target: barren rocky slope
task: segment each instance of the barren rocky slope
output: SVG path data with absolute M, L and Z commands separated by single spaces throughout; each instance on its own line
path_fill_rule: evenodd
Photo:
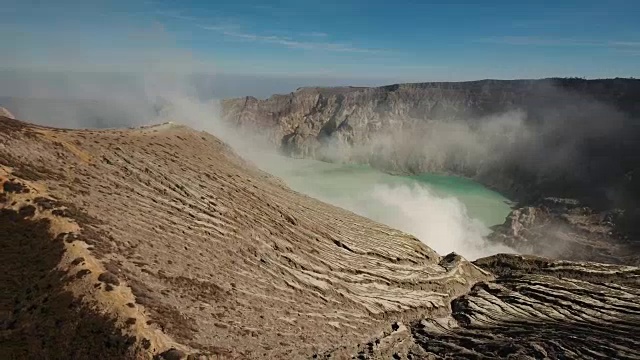
M 534 230 L 541 236 L 526 236 L 532 242 L 556 236 L 560 226 L 569 240 L 563 251 L 551 250 L 544 244 L 518 246 L 519 250 L 547 248 L 541 254 L 579 260 L 609 261 L 623 253 L 632 253 L 640 247 L 640 182 L 640 81 L 635 79 L 584 80 L 580 79 L 544 79 L 503 81 L 489 80 L 458 83 L 401 84 L 376 88 L 304 88 L 287 95 L 275 95 L 263 101 L 250 97 L 223 101 L 223 112 L 226 120 L 243 128 L 260 129 L 276 147 L 293 156 L 309 157 L 332 161 L 352 161 L 370 164 L 387 171 L 408 173 L 441 172 L 472 178 L 518 201 L 521 207 L 538 207 L 539 216 Z M 539 206 L 547 197 L 566 198 L 579 202 L 586 215 L 576 220 L 589 222 L 588 226 L 575 228 L 575 216 Z M 499 232 L 514 240 L 511 224 L 508 220 Z M 627 257 L 623 262 L 637 264 L 637 257 Z M 617 251 L 605 254 L 609 245 Z M 592 252 L 594 246 L 605 250 Z
M 2 288 L 7 289 L 1 302 L 3 349 L 12 357 L 89 358 L 95 352 L 105 357 L 131 356 L 143 357 L 175 347 L 189 353 L 202 353 L 244 358 L 307 358 L 318 352 L 360 343 L 389 327 L 392 321 L 406 321 L 424 316 L 443 316 L 448 313 L 450 300 L 466 292 L 476 281 L 490 279 L 491 275 L 462 259 L 446 262 L 413 237 L 293 192 L 276 180 L 245 163 L 213 136 L 172 124 L 132 130 L 64 130 L 38 127 L 1 117 L 0 148 L 2 195 Z
M 161 357 L 166 359 L 195 358 L 408 358 L 465 357 L 469 358 L 521 356 L 560 358 L 639 358 L 640 288 L 638 268 L 584 263 L 552 262 L 507 254 L 479 260 L 475 266 L 453 253 L 443 258 L 410 236 L 289 190 L 279 181 L 247 164 L 213 136 L 173 124 L 126 130 L 67 130 L 39 127 L 0 116 L 0 289 L 0 348 L 3 358 L 99 358 L 108 359 Z

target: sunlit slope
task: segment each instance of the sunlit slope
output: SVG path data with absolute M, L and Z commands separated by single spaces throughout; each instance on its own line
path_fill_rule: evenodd
M 381 172 L 366 165 L 329 163 L 308 159 L 296 159 L 273 155 L 253 154 L 249 155 L 258 166 L 280 177 L 295 190 L 299 191 L 390 226 L 413 234 L 430 247 L 441 253 L 456 252 L 470 259 L 491 255 L 500 252 L 515 252 L 510 248 L 486 241 L 485 236 L 490 233 L 490 226 L 503 223 L 510 210 L 507 199 L 471 180 L 450 176 L 427 174 L 412 176 L 396 176 Z
M 41 235 L 24 247 L 13 230 L 0 233 L 3 248 L 1 265 L 22 269 L 3 279 L 2 289 L 11 284 L 11 294 L 0 301 L 2 321 L 13 325 L 3 331 L 2 342 L 16 356 L 60 355 L 74 358 L 145 357 L 176 347 L 179 351 L 251 358 L 299 358 L 339 348 L 348 350 L 390 328 L 393 321 L 406 321 L 425 316 L 447 316 L 453 298 L 466 292 L 475 282 L 492 276 L 457 256 L 442 258 L 415 238 L 346 211 L 291 191 L 276 179 L 247 164 L 213 136 L 172 124 L 129 130 L 65 130 L 40 127 L 0 117 L 0 180 L 5 184 L 0 199 L 4 223 L 18 222 L 28 229 L 39 223 Z M 54 246 L 41 268 L 31 269 L 33 248 Z M 14 281 L 25 273 L 48 274 L 39 286 Z M 68 312 L 51 311 L 66 301 L 75 304 Z M 78 341 L 97 346 L 78 347 Z M 88 331 L 95 326 L 103 331 Z

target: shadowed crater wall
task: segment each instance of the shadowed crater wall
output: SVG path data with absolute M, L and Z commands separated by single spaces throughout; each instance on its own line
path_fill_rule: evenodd
M 106 359 L 120 359 L 133 355 L 131 347 L 136 341 L 125 335 L 115 326 L 114 321 L 96 309 L 90 309 L 65 288 L 65 283 L 75 276 L 83 276 L 84 274 L 71 274 L 57 269 L 64 253 L 63 236 L 52 238 L 49 232 L 50 221 L 45 219 L 33 220 L 34 205 L 27 205 L 18 211 L 0 208 L 0 286 L 3 290 L 0 299 L 0 346 L 3 358 L 10 359 L 42 358 L 59 359 L 93 359 L 97 356 Z

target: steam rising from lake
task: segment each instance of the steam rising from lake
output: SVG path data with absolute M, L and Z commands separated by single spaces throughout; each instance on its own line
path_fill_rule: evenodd
M 24 103 L 15 110 L 19 114 L 30 111 L 37 116 L 24 119 L 56 126 L 77 128 L 90 127 L 131 126 L 168 121 L 175 121 L 213 134 L 230 144 L 240 155 L 250 160 L 264 170 L 281 178 L 293 189 L 414 235 L 442 255 L 454 251 L 470 259 L 502 252 L 513 252 L 508 248 L 490 243 L 484 238 L 490 231 L 488 226 L 503 222 L 509 210 L 504 198 L 472 182 L 449 177 L 412 177 L 392 176 L 365 166 L 334 164 L 316 161 L 286 158 L 276 155 L 272 145 L 265 144 L 259 135 L 241 134 L 221 120 L 217 112 L 217 102 L 200 98 L 189 83 L 172 76 L 152 74 L 134 89 L 144 89 L 143 95 L 136 93 L 126 97 L 130 103 L 117 102 L 112 106 L 98 106 L 103 102 L 72 101 L 53 99 L 40 112 L 30 103 Z M 61 121 L 50 118 L 52 103 L 59 104 L 58 108 L 65 110 Z M 95 83 L 98 99 L 111 99 L 113 92 L 111 88 L 102 89 Z M 448 152 L 449 148 L 433 149 L 430 153 Z M 113 116 L 116 109 L 118 116 Z
M 510 209 L 504 197 L 469 180 L 446 176 L 428 175 L 409 177 L 389 175 L 365 166 L 324 163 L 319 161 L 286 158 L 275 155 L 262 155 L 250 156 L 262 169 L 282 178 L 293 189 L 414 235 L 427 245 L 441 254 L 456 252 L 470 259 L 486 256 L 500 252 L 515 252 L 506 246 L 489 243 L 484 237 L 490 233 L 488 226 L 503 222 Z
M 201 101 L 179 88 L 156 85 L 151 88 L 170 104 L 161 113 L 163 119 L 170 120 L 176 119 L 195 128 L 211 132 L 232 146 L 239 154 L 264 170 L 282 179 L 295 190 L 414 235 L 427 245 L 441 254 L 456 252 L 470 259 L 491 255 L 500 252 L 515 252 L 505 246 L 489 243 L 484 237 L 490 233 L 489 226 L 502 223 L 510 210 L 505 198 L 473 182 L 453 177 L 416 176 L 412 177 L 393 176 L 363 165 L 350 165 L 284 157 L 275 154 L 273 145 L 264 143 L 265 139 L 261 135 L 240 131 L 221 120 L 212 109 L 216 104 Z

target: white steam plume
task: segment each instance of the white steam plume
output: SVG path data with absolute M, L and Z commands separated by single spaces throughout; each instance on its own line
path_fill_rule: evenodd
M 469 217 L 463 204 L 455 199 L 438 197 L 424 186 L 397 185 L 393 186 L 372 180 L 368 185 L 358 184 L 351 188 L 324 173 L 325 178 L 315 179 L 315 183 L 322 182 L 333 190 L 322 192 L 312 186 L 301 184 L 296 174 L 298 164 L 277 156 L 263 157 L 267 149 L 272 148 L 261 142 L 259 134 L 239 133 L 219 118 L 219 101 L 203 95 L 194 85 L 194 79 L 201 66 L 183 51 L 164 46 L 147 54 L 138 54 L 136 64 L 147 63 L 134 72 L 115 76 L 90 74 L 75 74 L 64 81 L 53 86 L 40 86 L 37 80 L 22 84 L 21 89 L 29 101 L 19 103 L 15 111 L 19 114 L 32 114 L 25 119 L 59 127 L 82 128 L 120 126 L 136 126 L 167 121 L 173 121 L 212 133 L 231 145 L 238 153 L 263 169 L 281 177 L 295 189 L 325 201 L 415 235 L 428 245 L 441 253 L 454 251 L 471 258 L 509 250 L 488 244 L 484 237 L 489 230 L 477 221 Z M 449 151 L 446 144 L 431 142 L 429 150 L 436 152 Z M 57 108 L 57 117 L 51 118 L 52 107 Z M 346 178 L 352 177 L 358 182 L 358 174 L 347 174 Z M 39 106 L 37 101 L 45 101 L 45 106 Z M 142 49 L 150 49 L 147 43 Z M 319 176 L 316 172 L 307 176 Z

